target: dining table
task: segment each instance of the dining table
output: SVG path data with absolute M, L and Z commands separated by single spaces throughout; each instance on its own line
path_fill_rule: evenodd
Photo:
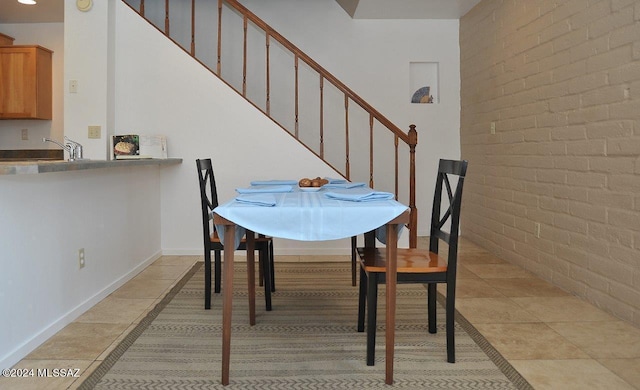
M 396 266 L 396 257 L 399 235 L 404 225 L 409 222 L 409 208 L 396 200 L 394 194 L 374 190 L 362 183 L 355 183 L 340 179 L 327 179 L 328 183 L 320 187 L 298 187 L 298 180 L 265 180 L 253 181 L 247 187 L 235 189 L 238 195 L 213 209 L 213 223 L 225 247 L 223 268 L 222 359 L 221 383 L 228 386 L 230 378 L 231 325 L 233 297 L 234 251 L 226 248 L 237 248 L 242 237 L 246 238 L 249 298 L 249 323 L 255 325 L 255 296 L 254 257 L 255 233 L 280 238 L 303 241 L 323 241 L 349 238 L 364 234 L 364 246 L 375 246 L 377 241 L 385 244 L 387 259 L 386 296 L 385 383 L 391 385 L 393 381 L 397 271 Z

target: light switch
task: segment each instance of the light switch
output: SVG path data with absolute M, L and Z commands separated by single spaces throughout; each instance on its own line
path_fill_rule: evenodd
M 101 137 L 101 126 L 88 126 L 88 138 L 91 139 L 100 139 Z
M 78 87 L 78 81 L 76 80 L 70 80 L 69 83 L 69 93 L 77 93 Z

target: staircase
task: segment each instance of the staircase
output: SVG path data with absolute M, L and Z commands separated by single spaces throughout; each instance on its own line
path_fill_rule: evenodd
M 302 144 L 349 180 L 368 182 L 370 187 L 393 192 L 398 200 L 410 206 L 409 244 L 412 248 L 417 246 L 417 213 L 415 194 L 415 148 L 417 144 L 417 132 L 413 124 L 406 133 L 394 124 L 338 79 L 236 0 L 200 1 L 172 0 L 146 2 L 142 0 L 122 0 L 214 74 L 239 93 Z M 389 156 L 393 156 L 394 163 L 389 163 Z

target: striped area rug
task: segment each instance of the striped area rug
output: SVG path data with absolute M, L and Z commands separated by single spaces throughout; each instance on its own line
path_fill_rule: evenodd
M 273 311 L 265 312 L 263 295 L 258 289 L 257 305 L 257 325 L 248 326 L 246 271 L 243 264 L 236 265 L 231 360 L 230 385 L 225 387 L 220 384 L 221 356 L 221 315 L 222 295 L 214 295 L 211 310 L 203 310 L 203 266 L 199 262 L 151 313 L 142 321 L 83 383 L 80 389 L 380 389 L 390 389 L 384 382 L 384 298 L 379 299 L 378 331 L 375 366 L 369 367 L 365 364 L 366 335 L 356 331 L 357 311 L 357 287 L 351 286 L 349 263 L 276 263 L 277 290 L 273 295 Z M 395 372 L 395 389 L 530 389 L 530 385 L 501 357 L 463 317 L 458 314 L 456 324 L 456 364 L 447 363 L 443 308 L 438 309 L 438 334 L 429 334 L 426 325 L 426 291 L 422 285 L 398 285 L 398 295 Z

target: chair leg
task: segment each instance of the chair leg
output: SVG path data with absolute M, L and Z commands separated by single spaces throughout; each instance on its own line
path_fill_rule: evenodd
M 375 352 L 376 328 L 378 281 L 378 274 L 372 272 L 368 277 L 367 285 L 368 289 L 367 294 L 367 366 L 373 366 L 375 362 Z
M 270 241 L 268 247 L 269 245 L 269 259 L 270 265 L 271 279 L 270 277 L 271 283 L 271 292 L 275 292 L 276 291 L 275 282 L 275 275 L 274 256 L 273 243 L 274 242 Z
M 367 299 L 367 277 L 366 273 L 363 268 L 360 268 L 360 275 L 359 296 L 358 313 L 357 332 L 363 332 L 365 327 L 364 325 L 365 319 L 365 307 Z
M 259 251 L 259 268 L 258 266 L 259 272 L 259 278 L 258 276 L 259 282 L 259 286 L 263 286 L 264 284 L 264 256 L 263 250 Z
M 204 259 L 204 270 L 205 276 L 204 280 L 205 288 L 205 305 L 204 305 L 207 310 L 211 308 L 211 251 L 207 248 L 205 248 Z
M 260 266 L 263 270 L 263 274 L 264 282 L 263 284 L 265 293 L 265 302 L 267 311 L 272 311 L 272 305 L 271 290 L 272 286 L 271 275 L 272 275 L 271 268 L 269 253 L 269 248 L 264 248 L 266 249 L 261 250 L 259 256 Z
M 220 293 L 221 289 L 221 272 L 222 266 L 221 251 L 219 250 L 215 250 L 214 253 L 214 267 L 215 293 Z
M 428 299 L 428 327 L 429 333 L 433 334 L 437 332 L 437 325 L 436 310 L 437 306 L 436 302 L 437 290 L 437 283 L 429 283 L 427 288 L 428 292 L 427 301 Z
M 447 361 L 450 363 L 455 363 L 455 332 L 454 328 L 455 310 L 455 285 L 452 283 L 447 283 L 446 313 L 446 325 L 447 347 Z
M 357 236 L 352 236 L 351 239 L 351 259 L 352 281 L 352 286 L 356 286 L 356 278 L 357 260 L 356 262 L 357 254 Z

